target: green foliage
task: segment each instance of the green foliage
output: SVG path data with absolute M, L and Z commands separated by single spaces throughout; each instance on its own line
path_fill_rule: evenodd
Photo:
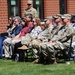
M 75 63 L 73 62 L 72 62 L 69 64 L 64 63 L 54 64 L 47 65 L 39 64 L 35 64 L 31 62 L 17 62 L 10 60 L 6 60 L 0 59 L 0 75 L 75 75 Z

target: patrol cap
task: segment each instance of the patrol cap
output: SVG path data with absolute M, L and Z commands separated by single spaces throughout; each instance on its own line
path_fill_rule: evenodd
M 69 14 L 65 14 L 61 17 L 64 19 L 64 18 L 71 19 L 71 15 Z
M 57 18 L 56 19 L 60 17 L 62 17 L 62 15 L 61 14 L 57 14 L 53 16 L 53 18 Z
M 53 16 L 50 16 L 46 17 L 47 18 L 43 20 L 45 21 L 50 20 L 54 20 Z
M 31 4 L 34 3 L 30 0 L 28 0 L 27 4 Z

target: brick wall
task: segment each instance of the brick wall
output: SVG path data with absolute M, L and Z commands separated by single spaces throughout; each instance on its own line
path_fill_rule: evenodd
M 48 16 L 52 15 L 60 13 L 59 12 L 59 0 L 44 0 L 44 15 L 45 17 Z
M 24 9 L 28 8 L 27 7 L 27 0 L 21 0 L 21 14 L 23 18 L 24 14 Z
M 67 0 L 67 13 L 71 14 L 75 14 L 75 0 Z
M 6 26 L 8 23 L 8 9 L 7 0 L 0 0 L 0 33 L 5 31 L 6 30 Z M 57 14 L 58 13 L 60 13 L 59 8 L 60 10 L 59 5 L 59 0 L 44 0 L 44 17 Z M 75 0 L 67 0 L 67 13 L 71 14 L 75 13 Z M 25 14 L 23 12 L 25 11 L 23 10 L 27 8 L 27 0 L 21 0 L 21 14 L 23 18 L 23 14 Z
M 6 26 L 8 23 L 8 12 L 7 8 L 8 10 L 7 4 L 7 0 L 0 0 L 0 33 L 5 31 L 6 30 Z

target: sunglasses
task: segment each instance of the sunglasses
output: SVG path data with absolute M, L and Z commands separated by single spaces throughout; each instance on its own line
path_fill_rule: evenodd
M 22 22 L 25 22 L 25 20 L 22 20 Z
M 58 19 L 59 18 L 54 18 L 54 20 Z
M 46 23 L 47 21 L 48 20 L 43 21 Z
M 27 4 L 29 6 L 32 4 Z
M 35 22 L 37 21 L 33 21 L 33 23 Z
M 63 21 L 65 18 L 62 18 Z

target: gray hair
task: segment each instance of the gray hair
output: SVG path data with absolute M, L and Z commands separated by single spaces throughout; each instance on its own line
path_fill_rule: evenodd
M 15 16 L 13 19 L 13 20 L 17 19 L 20 24 L 21 22 L 21 18 L 19 16 Z

